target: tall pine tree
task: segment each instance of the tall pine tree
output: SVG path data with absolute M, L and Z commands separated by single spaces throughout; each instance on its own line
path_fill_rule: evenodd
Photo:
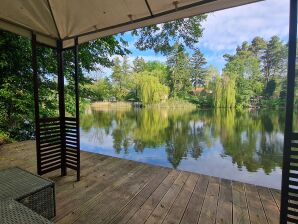
M 191 73 L 188 55 L 184 52 L 182 48 L 177 44 L 174 49 L 171 53 L 167 60 L 167 63 L 169 67 L 169 79 L 171 91 L 171 95 L 174 97 L 180 96 L 181 97 L 185 96 L 187 93 L 191 88 Z
M 198 49 L 197 49 L 190 59 L 191 71 L 191 79 L 192 83 L 195 88 L 205 86 L 206 82 L 206 69 L 203 67 L 205 66 L 207 62 L 202 52 Z

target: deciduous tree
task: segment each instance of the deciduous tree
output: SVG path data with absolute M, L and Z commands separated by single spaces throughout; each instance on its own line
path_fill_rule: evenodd
M 207 15 L 202 15 L 189 18 L 180 19 L 173 21 L 156 25 L 154 25 L 135 30 L 131 33 L 138 38 L 135 45 L 138 49 L 143 50 L 153 49 L 156 52 L 161 53 L 167 55 L 174 49 L 176 44 L 183 48 L 190 48 L 195 49 L 196 45 L 199 41 L 203 33 L 202 22 L 206 20 Z

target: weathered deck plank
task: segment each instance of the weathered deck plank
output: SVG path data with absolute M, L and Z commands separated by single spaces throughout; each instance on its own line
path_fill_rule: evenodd
M 247 201 L 245 189 L 245 184 L 238 182 L 232 182 L 232 187 L 233 207 L 233 224 L 250 224 Z
M 204 175 L 200 175 L 200 176 L 195 188 L 190 200 L 188 204 L 185 212 L 181 221 L 181 224 L 186 224 L 197 223 L 199 218 L 202 207 L 207 189 L 209 180 L 208 181 L 208 177 Z
M 150 174 L 150 170 L 147 166 L 142 169 L 137 170 L 139 171 L 134 171 L 130 173 L 126 181 L 121 182 L 123 183 L 118 183 L 118 186 L 113 186 L 115 187 L 109 189 L 101 194 L 101 197 L 95 197 L 88 201 L 88 206 L 85 207 L 87 211 L 86 216 L 79 215 L 79 219 L 74 223 L 102 223 L 109 219 L 111 216 L 117 212 L 142 189 L 148 182 Z
M 60 177 L 60 172 L 56 171 L 45 176 L 55 181 L 56 189 L 57 217 L 53 220 L 57 223 L 100 223 L 111 224 L 170 223 L 192 224 L 203 223 L 229 223 L 238 224 L 260 223 L 264 224 L 279 223 L 280 190 L 271 189 L 233 181 L 165 168 L 145 164 L 81 151 L 81 182 L 75 182 L 75 172 L 70 170 L 68 176 Z M 32 172 L 36 173 L 35 145 L 34 141 L 27 141 L 0 146 L 0 169 L 17 166 Z
M 269 189 L 274 199 L 274 200 L 280 210 L 280 206 L 281 192 L 279 190 L 273 189 Z
M 124 195 L 118 193 L 120 187 L 131 187 L 128 185 L 135 182 L 138 183 L 136 179 L 137 178 L 144 173 L 143 171 L 148 167 L 144 166 L 136 166 L 125 175 L 119 176 L 118 180 L 113 182 L 109 187 L 97 194 L 89 200 L 87 200 L 84 204 L 84 202 L 74 210 L 66 216 L 61 220 L 61 223 L 72 223 L 76 222 L 81 219 L 93 217 L 97 215 L 96 213 L 99 213 L 103 208 L 99 206 L 101 205 L 102 207 L 104 201 L 108 200 L 107 203 L 119 203 L 119 198 L 116 199 L 118 200 L 110 200 L 111 198 L 110 197 L 120 196 L 120 197 Z M 136 181 L 130 181 L 133 177 Z M 87 220 L 83 220 L 82 223 L 87 222 Z M 109 207 L 104 205 L 103 207 Z M 112 206 L 111 209 L 115 209 Z
M 160 201 L 164 196 L 177 178 L 180 172 L 174 170 L 168 175 L 162 183 L 153 193 L 148 199 L 141 207 L 132 217 L 128 222 L 129 224 L 133 224 L 144 223 L 148 218 Z M 122 222 L 125 223 L 127 222 Z
M 111 188 L 115 182 L 122 178 L 133 169 L 138 169 L 142 166 L 137 166 L 131 161 L 122 162 L 114 161 L 114 165 L 109 164 L 105 168 L 101 167 L 98 169 L 93 174 L 97 173 L 97 175 L 90 175 L 90 177 L 82 180 L 76 184 L 80 184 L 80 186 L 74 185 L 76 187 L 72 189 L 68 188 L 65 193 L 68 191 L 71 194 L 67 194 L 67 198 L 63 195 L 57 195 L 57 200 L 61 200 L 61 204 L 60 208 L 62 212 L 57 212 L 57 220 L 64 216 L 65 213 L 72 211 L 74 206 L 79 206 L 95 197 L 107 188 Z M 121 167 L 121 170 L 118 168 Z M 59 210 L 59 208 L 56 209 Z
M 121 210 L 121 211 L 113 216 L 109 222 L 104 222 L 107 223 L 126 223 L 141 207 L 153 193 L 160 185 L 162 182 L 168 175 L 170 171 L 168 170 L 163 171 L 165 172 L 161 172 L 156 175 L 155 174 L 149 182 L 149 183 L 144 190 L 143 190 L 138 194 L 126 205 Z
M 265 211 L 266 216 L 269 224 L 278 224 L 279 222 L 278 218 L 279 218 L 278 214 L 279 210 L 271 194 L 269 189 L 264 187 L 260 187 L 258 186 L 257 188 L 262 204 Z
M 162 223 L 167 214 L 175 200 L 184 185 L 189 177 L 188 173 L 181 172 L 179 176 L 162 199 L 149 217 L 145 223 L 148 224 L 158 223 Z
M 266 217 L 261 201 L 259 196 L 257 190 L 256 186 L 250 185 L 245 185 L 247 197 L 248 206 L 251 223 L 261 224 L 264 223 L 268 223 Z
M 233 215 L 232 192 L 232 185 L 231 181 L 222 179 L 221 181 L 220 188 L 219 198 L 217 208 L 216 224 L 228 224 L 233 223 Z
M 169 213 L 165 219 L 163 223 L 168 224 L 175 224 L 175 223 L 179 224 L 182 217 L 189 201 L 199 176 L 197 175 L 192 174 L 187 180 L 183 188 L 173 204 L 171 209 Z
M 218 178 L 213 177 L 209 177 L 209 182 L 203 206 L 199 219 L 199 224 L 214 224 L 216 220 L 217 205 L 219 197 L 220 183 L 220 179 Z

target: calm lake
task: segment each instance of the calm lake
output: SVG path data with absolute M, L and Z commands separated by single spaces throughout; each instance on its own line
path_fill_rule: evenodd
M 285 117 L 283 109 L 279 111 L 265 110 L 238 112 L 234 110 L 197 110 L 175 109 L 145 109 L 133 110 L 124 109 L 113 111 L 90 111 L 81 117 L 81 146 L 83 150 L 127 159 L 199 173 L 280 189 L 281 177 L 284 121 Z

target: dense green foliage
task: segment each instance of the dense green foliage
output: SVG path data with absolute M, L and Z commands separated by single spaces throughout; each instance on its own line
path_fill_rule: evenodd
M 137 97 L 145 104 L 150 104 L 157 103 L 163 100 L 167 99 L 169 90 L 167 86 L 163 85 L 158 78 L 155 73 L 146 71 L 142 71 L 144 72 L 135 73 L 134 76 L 134 81 L 136 88 L 137 93 Z
M 144 105 L 154 103 L 163 102 L 169 98 L 179 99 L 183 99 L 196 104 L 201 107 L 210 107 L 237 108 L 269 106 L 283 106 L 285 98 L 286 68 L 287 62 L 287 45 L 282 42 L 278 37 L 274 36 L 268 41 L 266 41 L 260 37 L 255 37 L 251 43 L 245 42 L 237 48 L 234 55 L 227 54 L 223 55 L 227 62 L 221 74 L 217 70 L 214 66 L 206 67 L 207 62 L 204 56 L 199 49 L 195 49 L 191 56 L 178 42 L 171 46 L 171 51 L 167 51 L 167 60 L 165 64 L 157 61 L 153 61 L 145 62 L 144 58 L 138 57 L 133 61 L 130 68 L 127 57 L 124 57 L 122 61 L 118 58 L 114 58 L 113 72 L 108 82 L 108 78 L 100 79 L 95 85 L 105 82 L 105 86 L 110 88 L 110 92 L 105 92 L 101 89 L 102 95 L 96 100 L 108 100 L 112 95 L 118 100 L 122 100 L 141 101 Z
M 204 67 L 207 63 L 207 62 L 204 56 L 201 52 L 200 50 L 196 50 L 192 57 L 190 59 L 191 67 L 193 68 L 191 72 L 191 81 L 194 87 L 196 88 L 205 84 L 207 81 L 206 69 L 204 69 Z
M 284 85 L 286 81 L 287 51 L 287 47 L 277 36 L 273 36 L 268 42 L 257 36 L 250 44 L 245 42 L 239 47 L 237 49 L 235 55 L 225 55 L 227 62 L 223 71 L 222 80 L 223 84 L 221 84 L 231 91 L 222 95 L 223 98 L 229 96 L 231 103 L 223 104 L 221 106 L 241 107 L 258 106 L 262 105 L 262 100 L 278 99 L 282 102 L 285 96 L 285 90 Z
M 100 78 L 92 85 L 88 88 L 93 92 L 94 100 L 110 100 L 114 97 L 116 100 L 139 101 L 143 102 L 144 104 L 148 104 L 157 103 L 168 98 L 169 90 L 165 84 L 166 80 L 167 70 L 166 66 L 160 62 L 154 61 L 146 63 L 143 58 L 136 58 L 133 62 L 134 66 L 130 67 L 128 64 L 127 57 L 123 57 L 123 61 L 122 64 L 120 60 L 117 56 L 114 60 L 114 65 L 112 68 L 112 74 L 110 78 Z
M 191 96 L 193 87 L 197 86 L 199 82 L 207 83 L 207 75 L 203 79 L 203 74 L 208 73 L 202 67 L 204 63 L 195 63 L 193 60 L 190 64 L 190 57 L 177 44 L 168 56 L 166 64 L 158 61 L 153 61 L 145 62 L 144 58 L 138 57 L 132 62 L 133 66 L 129 66 L 127 57 L 123 57 L 122 61 L 117 56 L 114 60 L 114 64 L 112 68 L 112 73 L 110 77 L 100 78 L 90 88 L 96 100 L 109 100 L 114 97 L 118 100 L 141 101 L 144 105 L 162 102 L 170 98 L 175 98 L 186 99 Z M 194 56 L 194 59 L 199 53 L 203 59 L 203 55 L 197 50 Z M 200 75 L 194 75 L 197 71 Z M 97 88 L 103 88 L 100 90 Z M 105 91 L 109 89 L 111 91 Z
M 34 137 L 33 126 L 34 113 L 33 88 L 33 80 L 31 64 L 31 45 L 30 40 L 0 30 L 0 129 L 2 134 L 18 140 Z M 92 82 L 92 78 L 82 75 L 85 73 L 97 70 L 98 65 L 107 66 L 113 65 L 108 56 L 117 55 L 124 55 L 130 52 L 125 48 L 126 43 L 117 41 L 115 37 L 108 37 L 81 45 L 79 54 L 80 60 L 80 83 L 82 87 L 86 84 Z M 41 47 L 38 47 L 38 62 L 40 82 L 40 88 L 39 92 L 40 98 L 40 109 L 41 117 L 48 117 L 57 115 L 58 111 L 57 92 L 57 76 L 55 75 L 57 68 L 55 54 L 53 50 Z M 73 51 L 67 51 L 64 53 L 65 63 L 65 75 L 67 80 L 66 93 L 66 107 L 67 113 L 73 114 L 74 113 L 73 60 Z M 81 88 L 81 93 L 82 99 L 89 97 L 89 92 L 85 88 Z
M 196 49 L 196 45 L 199 41 L 203 34 L 202 22 L 207 19 L 207 15 L 201 15 L 199 16 L 195 16 L 190 18 L 180 19 L 162 24 L 154 25 L 139 29 L 133 31 L 132 34 L 138 38 L 136 43 L 136 47 L 141 50 L 145 50 L 152 49 L 157 53 L 161 53 L 167 55 L 174 49 L 178 43 L 179 47 L 184 49 L 187 48 Z
M 175 45 L 175 48 L 171 53 L 168 58 L 167 62 L 169 73 L 168 75 L 169 83 L 171 90 L 171 96 L 176 97 L 182 97 L 186 95 L 191 88 L 191 70 L 189 62 L 189 56 L 178 46 L 180 45 Z
M 11 143 L 12 141 L 12 140 L 9 135 L 9 134 L 6 133 L 2 131 L 0 131 L 0 145 L 8 143 Z

